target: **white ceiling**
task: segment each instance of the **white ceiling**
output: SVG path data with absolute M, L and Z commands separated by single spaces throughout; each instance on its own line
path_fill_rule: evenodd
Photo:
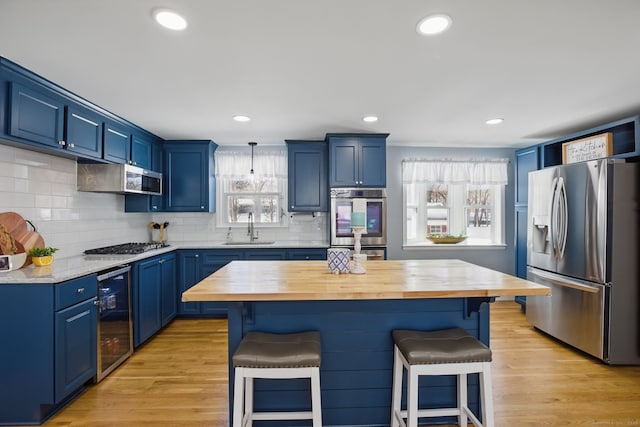
M 284 139 L 323 139 L 326 132 L 390 132 L 389 144 L 468 147 L 525 146 L 640 113 L 640 0 L 629 0 L 117 0 L 0 0 L 0 54 L 166 139 L 211 139 L 220 144 L 282 144 Z M 418 36 L 414 28 L 421 18 L 435 12 L 450 14 L 454 23 L 449 31 L 437 37 Z M 152 7 L 171 7 L 188 18 L 188 30 L 178 33 L 158 27 L 151 18 Z M 503 116 L 504 124 L 487 127 L 485 119 Z M 367 124 L 360 119 L 369 113 L 381 117 L 377 123 Z M 247 123 L 233 122 L 232 115 L 245 114 L 253 119 Z

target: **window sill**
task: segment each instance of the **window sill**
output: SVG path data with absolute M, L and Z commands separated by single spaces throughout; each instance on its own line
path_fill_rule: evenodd
M 424 242 L 426 243 L 406 244 L 402 245 L 402 249 L 411 251 L 418 250 L 505 250 L 508 246 L 505 244 L 466 244 L 462 243 L 454 244 L 436 244 Z

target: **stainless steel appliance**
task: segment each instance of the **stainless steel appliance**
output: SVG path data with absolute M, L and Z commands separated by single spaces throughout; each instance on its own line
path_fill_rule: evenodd
M 353 199 L 362 198 L 366 199 L 366 234 L 362 234 L 361 243 L 362 247 L 385 247 L 387 243 L 387 207 L 386 188 L 370 188 L 366 189 L 354 188 L 334 188 L 330 190 L 331 204 L 330 214 L 331 228 L 330 245 L 335 246 L 354 246 L 355 241 L 351 228 L 351 219 Z
M 122 266 L 98 274 L 98 306 L 99 310 L 98 325 L 98 356 L 96 382 L 100 381 L 130 356 L 133 351 L 133 344 L 131 311 L 130 266 Z
M 87 255 L 117 255 L 138 254 L 170 246 L 165 243 L 158 243 L 154 242 L 150 243 L 135 242 L 133 243 L 127 243 L 114 245 L 92 249 L 86 250 L 83 252 Z
M 162 195 L 162 174 L 154 171 L 148 170 L 135 166 L 127 164 L 78 164 L 77 177 L 77 190 L 88 192 L 130 193 L 139 194 Z
M 528 224 L 527 241 L 527 279 L 551 287 L 552 295 L 527 298 L 526 312 L 527 320 L 537 328 L 610 364 L 640 364 L 640 305 L 638 251 L 640 226 L 639 199 L 640 168 L 638 164 L 609 159 L 603 159 L 543 169 L 529 174 Z

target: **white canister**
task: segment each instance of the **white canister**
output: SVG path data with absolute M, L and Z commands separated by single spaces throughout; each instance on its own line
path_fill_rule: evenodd
M 347 248 L 327 248 L 327 259 L 328 267 L 331 272 L 335 274 L 344 273 L 350 273 L 350 250 Z

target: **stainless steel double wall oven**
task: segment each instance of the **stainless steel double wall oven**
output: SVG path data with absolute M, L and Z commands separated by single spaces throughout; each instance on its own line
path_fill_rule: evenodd
M 366 233 L 362 235 L 361 244 L 364 252 L 371 258 L 383 258 L 387 243 L 387 204 L 386 189 L 382 188 L 332 188 L 330 192 L 331 201 L 330 218 L 331 225 L 330 230 L 330 246 L 354 247 L 355 241 L 351 228 L 351 216 L 354 199 L 366 199 Z

